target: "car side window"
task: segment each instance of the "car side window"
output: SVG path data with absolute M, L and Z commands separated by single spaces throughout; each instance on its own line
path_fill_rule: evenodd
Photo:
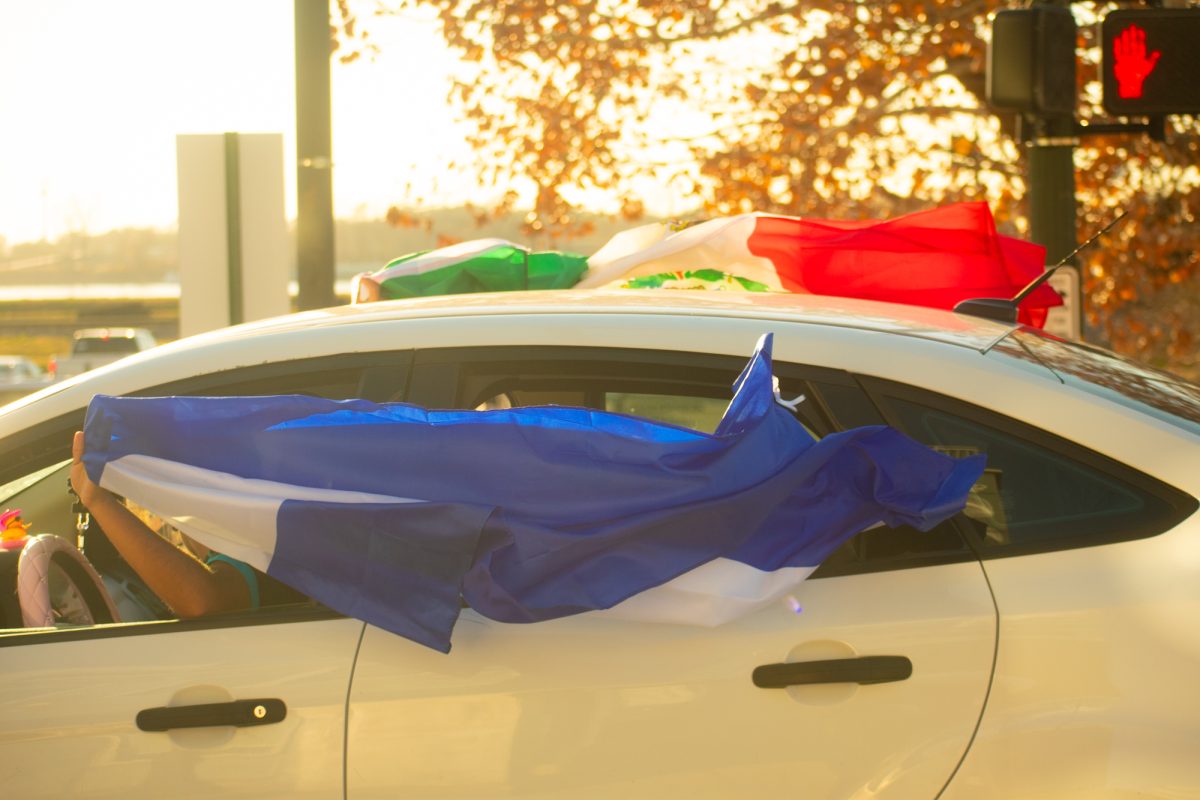
M 635 415 L 707 432 L 714 431 L 729 403 L 731 388 L 745 362 L 742 358 L 647 351 L 619 351 L 608 348 L 508 348 L 499 347 L 425 351 L 419 354 L 414 366 L 410 401 L 428 407 L 487 409 L 552 405 L 574 406 Z M 832 423 L 818 403 L 801 403 L 796 416 L 815 437 L 832 431 Z M 805 380 L 781 375 L 781 394 L 788 398 L 811 393 Z
M 712 433 L 729 403 L 732 384 L 745 362 L 744 358 L 670 352 L 616 350 L 608 348 L 493 348 L 429 350 L 417 354 L 413 371 L 412 388 L 424 406 L 487 409 L 552 404 L 592 408 L 632 414 Z M 908 527 L 871 529 L 851 539 L 823 562 L 813 578 L 966 560 L 974 558 L 954 523 L 948 521 L 927 532 Z M 783 398 L 806 397 L 795 409 L 797 419 L 816 439 L 849 427 L 884 423 L 881 414 L 866 393 L 847 372 L 776 361 L 775 368 Z
M 605 411 L 643 417 L 678 426 L 710 433 L 716 429 L 728 404 L 727 399 L 647 392 L 614 391 L 600 393 L 601 400 L 596 404 Z M 474 406 L 474 410 L 489 410 L 540 405 L 557 405 L 588 406 L 588 393 L 568 390 L 561 391 L 529 392 L 510 390 L 487 398 Z
M 954 457 L 980 453 L 987 455 L 987 468 L 971 493 L 964 515 L 970 522 L 985 555 L 1007 555 L 1089 545 L 1153 535 L 1172 526 L 1182 512 L 1175 490 L 1117 463 L 1050 434 L 981 409 L 944 398 L 914 396 L 915 390 L 890 391 L 884 388 L 878 396 L 896 425 L 914 438 Z
M 828 408 L 841 429 L 884 424 L 883 416 L 863 389 L 851 381 L 834 382 L 830 381 L 814 381 L 813 385 Z
M 608 411 L 644 417 L 692 429 L 711 433 L 716 429 L 728 404 L 726 399 L 680 395 L 668 395 L 649 392 L 604 392 L 604 409 Z
M 93 622 L 100 624 L 114 622 L 103 613 L 104 602 L 87 604 L 87 614 L 71 613 L 71 596 L 80 589 L 86 594 L 95 591 L 85 569 L 67 570 L 74 580 L 67 582 L 55 567 L 72 567 L 80 553 L 94 570 L 109 601 L 113 603 L 118 623 L 144 623 L 175 619 L 174 613 L 149 589 L 140 575 L 130 566 L 111 543 L 101 525 L 94 519 L 81 534 L 76 527 L 76 518 L 67 489 L 70 461 L 59 461 L 0 486 L 0 509 L 20 509 L 19 521 L 29 539 L 25 540 L 26 550 L 41 535 L 62 540 L 68 553 L 56 554 L 46 563 L 50 606 L 54 613 L 53 633 L 85 634 Z M 261 573 L 256 577 L 261 605 L 256 609 L 189 621 L 193 628 L 225 624 L 254 624 L 256 615 L 266 615 L 292 607 L 311 612 L 317 608 L 308 598 Z M 23 629 L 22 602 L 43 601 L 33 596 L 21 597 L 18 592 L 18 568 L 21 563 L 22 548 L 0 548 L 0 632 Z M 179 546 L 179 534 L 162 528 L 161 521 L 136 506 L 130 508 L 150 528 Z M 32 561 L 21 569 L 35 568 Z M 124 624 L 125 633 L 136 632 Z
M 409 351 L 381 353 L 361 353 L 275 363 L 207 375 L 150 388 L 137 393 L 143 396 L 187 395 L 238 396 L 300 394 L 338 400 L 343 399 L 362 398 L 382 402 L 401 398 L 406 388 L 412 355 Z
M 143 396 L 184 395 L 210 396 L 304 394 L 334 399 L 364 398 L 381 401 L 401 398 L 407 384 L 411 351 L 364 353 L 259 365 L 152 387 L 137 393 Z M 95 520 L 84 535 L 83 552 L 102 579 L 124 622 L 147 622 L 152 624 L 61 628 L 41 634 L 20 633 L 19 643 L 93 635 L 108 636 L 145 632 L 281 622 L 337 615 L 265 576 L 259 577 L 261 608 L 194 619 L 165 628 L 154 623 L 174 616 L 149 590 L 108 539 Z M 22 508 L 23 519 L 30 523 L 30 534 L 50 533 L 73 543 L 77 538 L 66 485 L 73 431 L 82 426 L 83 412 L 28 430 L 28 441 L 17 442 L 0 456 L 8 470 L 0 475 L 0 508 Z M 15 587 L 17 550 L 0 551 L 0 579 L 5 587 Z M 14 595 L 11 602 L 0 602 L 0 628 L 21 628 L 21 614 Z

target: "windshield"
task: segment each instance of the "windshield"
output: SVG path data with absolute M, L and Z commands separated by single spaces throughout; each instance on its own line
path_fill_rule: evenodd
M 1061 339 L 1036 329 L 1024 328 L 1013 332 L 993 350 L 1023 360 L 1041 364 L 1055 372 L 1065 383 L 1167 422 L 1200 437 L 1200 387 L 1178 376 L 1149 367 L 1100 348 Z

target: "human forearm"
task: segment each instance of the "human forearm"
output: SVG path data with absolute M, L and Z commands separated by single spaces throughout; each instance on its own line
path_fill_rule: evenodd
M 87 506 L 89 511 L 116 549 L 145 582 L 147 586 L 181 617 L 190 617 L 210 613 L 216 603 L 207 588 L 212 582 L 212 571 L 203 563 L 159 536 L 149 529 L 114 496 L 102 489 L 93 493 Z
M 249 606 L 249 589 L 237 570 L 225 565 L 209 566 L 159 536 L 151 530 L 113 495 L 90 480 L 82 464 L 83 443 L 81 434 L 75 434 L 71 483 L 79 497 L 117 550 L 150 588 L 181 617 L 193 617 L 216 612 L 240 609 Z

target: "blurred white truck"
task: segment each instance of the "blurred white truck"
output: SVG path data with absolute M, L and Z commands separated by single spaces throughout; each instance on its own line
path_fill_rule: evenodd
M 156 346 L 157 340 L 148 330 L 140 328 L 89 328 L 76 331 L 73 335 L 71 351 L 68 355 L 52 358 L 47 368 L 56 381 L 64 379 L 116 361 L 124 357 Z

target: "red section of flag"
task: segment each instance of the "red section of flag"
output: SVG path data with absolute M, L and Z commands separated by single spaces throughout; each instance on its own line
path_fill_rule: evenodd
M 760 216 L 748 244 L 751 253 L 772 260 L 786 291 L 877 300 L 948 309 L 963 300 L 973 298 L 1011 298 L 1043 271 L 1045 251 L 1041 246 L 998 234 L 988 206 L 983 202 L 957 204 L 881 221 L 852 221 Z M 1044 324 L 1047 310 L 1063 302 L 1052 288 L 1043 284 L 1020 305 L 1019 321 L 1040 327 Z

